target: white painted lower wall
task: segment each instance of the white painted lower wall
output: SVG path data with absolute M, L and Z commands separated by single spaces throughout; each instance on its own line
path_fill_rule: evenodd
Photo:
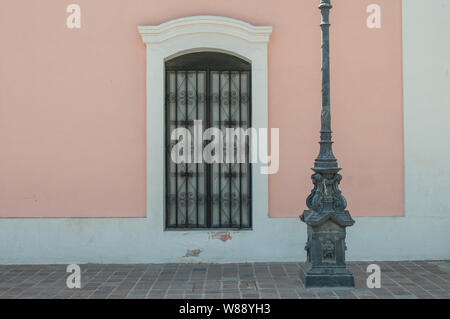
M 356 218 L 356 224 L 348 229 L 347 252 L 348 260 L 402 260 L 425 259 L 450 259 L 450 92 L 450 18 L 450 0 L 405 0 L 403 4 L 404 105 L 405 137 L 405 217 L 366 217 Z M 156 212 L 148 218 L 117 218 L 91 219 L 75 218 L 53 219 L 8 218 L 0 219 L 0 264 L 25 263 L 125 263 L 286 261 L 305 260 L 306 226 L 297 219 L 268 219 L 265 214 L 254 212 L 254 226 L 252 231 L 230 232 L 231 239 L 224 241 L 220 239 L 221 234 L 202 231 L 162 231 L 162 212 Z M 183 257 L 196 249 L 200 251 L 197 257 Z M 305 204 L 299 201 L 299 215 Z
M 271 219 L 253 231 L 230 232 L 231 239 L 224 241 L 208 232 L 198 231 L 184 232 L 180 231 L 172 232 L 155 231 L 148 219 L 14 219 L 2 220 L 0 224 L 0 264 L 31 263 L 144 263 L 181 262 L 218 262 L 283 261 L 302 261 L 306 259 L 304 248 L 306 237 L 306 228 L 300 220 L 292 219 Z M 394 218 L 356 218 L 356 224 L 348 230 L 348 260 L 404 260 L 427 259 L 449 259 L 450 227 L 450 217 L 434 217 L 429 219 L 422 217 L 396 217 Z M 184 257 L 188 252 L 200 250 L 199 257 Z

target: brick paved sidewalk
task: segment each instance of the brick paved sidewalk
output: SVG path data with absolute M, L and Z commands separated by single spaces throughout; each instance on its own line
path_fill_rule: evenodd
M 66 284 L 66 265 L 0 265 L 0 298 L 185 298 L 189 299 L 210 298 L 341 298 L 450 298 L 450 261 L 410 261 L 406 262 L 374 262 L 381 266 L 382 274 L 382 287 L 378 289 L 367 289 L 366 284 L 368 262 L 349 262 L 349 268 L 355 276 L 356 289 L 338 288 L 316 288 L 304 289 L 298 277 L 300 263 L 259 263 L 237 264 L 142 264 L 132 265 L 92 264 L 81 265 L 82 274 L 81 279 L 82 285 L 81 289 L 67 289 Z

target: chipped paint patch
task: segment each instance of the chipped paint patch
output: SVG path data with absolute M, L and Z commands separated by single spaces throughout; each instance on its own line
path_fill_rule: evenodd
M 184 257 L 199 257 L 199 256 L 202 251 L 201 249 L 197 249 L 191 250 L 188 249 L 185 254 Z
M 213 239 L 218 239 L 222 241 L 223 242 L 225 242 L 232 239 L 230 232 L 211 232 L 210 234 L 210 238 Z

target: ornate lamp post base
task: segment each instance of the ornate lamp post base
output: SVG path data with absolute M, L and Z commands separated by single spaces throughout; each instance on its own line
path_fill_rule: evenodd
M 345 199 L 339 189 L 339 184 L 342 178 L 340 174 L 338 174 L 339 168 L 329 169 L 320 169 L 314 168 L 315 173 L 312 177 L 314 188 L 308 197 L 306 203 L 309 209 L 304 211 L 300 218 L 303 222 L 307 224 L 307 242 L 305 248 L 307 252 L 307 261 L 305 266 L 300 270 L 300 277 L 305 287 L 354 287 L 354 281 L 353 275 L 346 269 L 345 260 L 345 256 L 346 246 L 345 242 L 346 232 L 346 227 L 352 226 L 355 223 L 347 210 L 345 210 L 347 204 Z
M 345 260 L 345 253 L 346 247 L 345 243 L 346 227 L 353 225 L 354 222 L 347 210 L 336 214 L 321 213 L 306 209 L 300 219 L 307 224 L 308 241 L 305 248 L 307 252 L 307 263 L 300 268 L 300 279 L 305 287 L 354 287 L 354 279 L 352 273 L 346 269 Z

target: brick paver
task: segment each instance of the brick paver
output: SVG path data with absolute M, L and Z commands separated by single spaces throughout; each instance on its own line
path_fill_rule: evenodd
M 228 264 L 136 264 L 132 265 L 90 264 L 80 265 L 82 272 L 80 289 L 69 289 L 66 285 L 67 276 L 66 265 L 0 265 L 0 298 L 148 298 L 223 299 L 268 298 L 272 299 L 323 298 L 357 298 L 361 299 L 372 298 L 450 298 L 450 261 L 402 261 L 398 262 L 350 262 L 348 266 L 355 276 L 356 288 L 304 288 L 299 280 L 299 271 L 300 263 L 250 263 Z M 367 267 L 371 263 L 375 263 L 381 266 L 381 288 L 370 289 L 366 287 Z

